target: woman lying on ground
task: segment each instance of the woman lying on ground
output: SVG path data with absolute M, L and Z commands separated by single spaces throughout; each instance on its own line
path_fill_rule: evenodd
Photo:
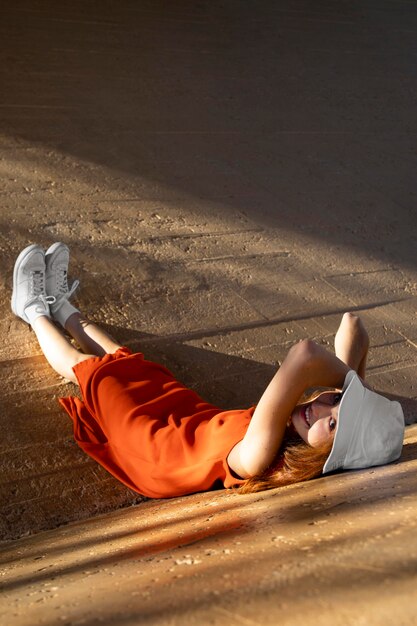
M 76 284 L 69 290 L 67 280 L 69 251 L 66 245 L 58 242 L 45 251 L 35 243 L 22 251 L 15 264 L 13 280 L 12 311 L 33 328 L 45 357 L 59 374 L 79 385 L 82 398 L 70 397 L 59 399 L 73 421 L 75 439 L 80 447 L 129 488 L 149 497 L 171 497 L 222 487 L 241 486 L 239 490 L 247 493 L 309 479 L 335 470 L 362 468 L 388 463 L 400 457 L 403 442 L 404 420 L 400 404 L 375 393 L 363 384 L 369 339 L 361 320 L 351 313 L 345 313 L 335 337 L 335 355 L 310 340 L 304 340 L 293 346 L 256 406 L 248 409 L 224 411 L 204 401 L 193 391 L 180 384 L 167 369 L 120 345 L 95 324 L 85 318 L 69 301 Z M 71 345 L 57 325 L 62 327 L 81 346 L 82 353 Z M 306 389 L 323 388 L 312 395 L 305 399 Z

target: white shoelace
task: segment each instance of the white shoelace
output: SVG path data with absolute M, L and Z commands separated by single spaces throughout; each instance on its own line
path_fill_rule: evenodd
M 47 296 L 45 292 L 45 275 L 43 271 L 39 270 L 34 270 L 31 274 L 31 279 L 30 292 L 32 297 L 29 300 L 26 306 L 31 305 L 35 300 L 40 300 L 46 305 L 50 305 L 56 302 L 56 296 Z
M 68 299 L 72 298 L 71 297 L 79 286 L 79 281 L 77 280 L 74 281 L 70 290 L 68 286 L 67 270 L 61 267 L 58 267 L 57 272 L 57 286 L 58 298 L 61 299 L 61 297 Z
M 43 271 L 39 270 L 34 270 L 30 275 L 31 279 L 30 290 L 31 295 L 34 297 L 45 296 L 45 276 Z
M 51 305 L 55 304 L 56 300 L 57 299 L 53 296 L 46 296 L 45 294 L 41 294 L 39 295 L 35 295 L 31 298 L 25 303 L 24 309 L 26 309 L 32 305 L 35 304 L 43 304 L 44 308 L 48 310 L 49 305 Z
M 58 267 L 56 271 L 56 285 L 58 294 L 62 296 L 66 294 L 68 292 L 67 271 L 67 270 L 62 267 Z
M 75 292 L 79 285 L 79 281 L 78 280 L 74 280 L 71 287 L 65 295 L 64 293 L 64 297 L 67 299 L 70 299 L 71 297 Z

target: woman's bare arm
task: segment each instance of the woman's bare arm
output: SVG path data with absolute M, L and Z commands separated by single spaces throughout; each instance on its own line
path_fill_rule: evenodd
M 365 372 L 368 349 L 369 349 L 369 337 L 365 327 L 360 317 L 347 311 L 343 316 L 339 327 L 336 334 L 334 343 L 336 356 L 339 358 L 351 368 L 355 370 L 364 381 L 365 378 Z
M 269 466 L 275 457 L 283 439 L 287 422 L 303 392 L 310 387 L 318 386 L 341 387 L 350 368 L 337 357 L 312 341 L 306 339 L 291 348 L 285 360 L 263 394 L 256 408 L 244 438 L 232 450 L 228 458 L 229 467 L 243 478 L 259 474 Z

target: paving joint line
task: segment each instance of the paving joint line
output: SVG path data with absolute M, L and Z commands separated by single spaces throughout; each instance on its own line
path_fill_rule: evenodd
M 396 329 L 396 332 L 408 343 L 413 347 L 417 349 L 417 343 L 416 343 L 408 338 L 407 336 L 403 334 L 400 330 Z
M 197 263 L 215 261 L 227 260 L 231 259 L 236 260 L 241 260 L 261 258 L 269 257 L 286 258 L 290 256 L 290 252 L 283 251 L 285 252 L 275 252 L 253 253 L 245 255 L 234 255 L 232 254 L 223 256 L 213 257 L 203 257 L 198 259 L 186 260 L 185 265 L 193 264 Z
M 322 278 L 329 278 L 349 276 L 354 276 L 372 274 L 379 273 L 397 271 L 401 271 L 397 268 L 393 267 L 388 267 L 390 268 L 385 268 L 373 270 L 356 271 L 345 273 L 327 275 Z
M 381 366 L 368 367 L 367 370 L 367 376 L 370 376 L 369 377 L 374 375 L 381 374 L 404 370 L 413 368 L 417 368 L 417 363 L 411 363 L 408 365 L 387 369 L 383 369 L 385 364 Z M 389 365 L 391 364 L 386 364 Z
M 141 242 L 158 241 L 169 239 L 199 239 L 203 238 L 231 236 L 236 235 L 248 233 L 257 232 L 261 233 L 266 231 L 264 229 L 259 227 L 257 228 L 252 228 L 227 231 L 210 232 L 204 233 L 173 233 L 165 235 L 154 235 L 140 239 Z

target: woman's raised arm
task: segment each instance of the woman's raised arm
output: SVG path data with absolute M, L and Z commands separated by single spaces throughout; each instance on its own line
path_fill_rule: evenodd
M 304 340 L 292 347 L 280 368 L 264 392 L 256 408 L 244 438 L 232 450 L 228 458 L 229 467 L 244 479 L 262 473 L 273 461 L 282 442 L 287 422 L 303 392 L 308 388 L 317 386 L 342 387 L 346 375 L 350 368 L 332 353 L 310 340 Z

